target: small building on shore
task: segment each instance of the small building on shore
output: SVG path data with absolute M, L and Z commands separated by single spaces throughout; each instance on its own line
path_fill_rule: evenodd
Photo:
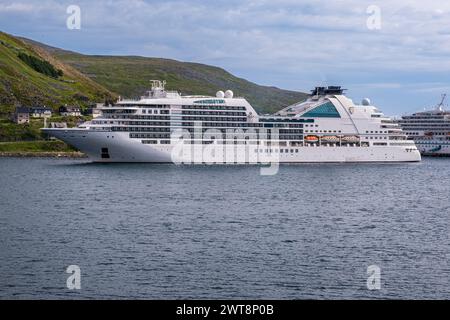
M 77 117 L 81 116 L 81 109 L 78 107 L 73 106 L 69 106 L 65 105 L 67 106 L 62 106 L 59 108 L 59 112 L 61 116 L 73 116 Z
M 14 122 L 17 124 L 26 124 L 30 123 L 30 109 L 27 107 L 17 107 L 13 115 L 12 120 Z
M 52 115 L 52 109 L 44 106 L 45 107 L 34 107 L 30 108 L 30 116 L 33 118 L 50 118 Z

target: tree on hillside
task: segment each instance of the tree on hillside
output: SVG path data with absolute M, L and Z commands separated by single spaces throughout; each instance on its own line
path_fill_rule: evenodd
M 21 60 L 36 71 L 50 77 L 55 78 L 62 77 L 63 75 L 63 71 L 59 69 L 57 69 L 50 63 L 48 61 L 42 60 L 33 56 L 21 52 L 17 55 Z

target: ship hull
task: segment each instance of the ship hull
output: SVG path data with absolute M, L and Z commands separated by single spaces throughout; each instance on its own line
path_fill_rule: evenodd
M 329 163 L 382 162 L 421 162 L 421 156 L 417 148 L 393 146 L 361 147 L 355 145 L 343 146 L 323 146 L 271 147 L 255 146 L 246 148 L 232 145 L 214 146 L 191 145 L 178 148 L 172 145 L 155 145 L 143 144 L 140 139 L 130 139 L 128 133 L 118 132 L 95 131 L 76 128 L 78 129 L 43 129 L 46 133 L 69 144 L 87 155 L 92 162 L 100 162 L 172 163 L 189 164 L 201 164 L 205 163 L 226 164 L 289 163 Z M 273 149 L 271 154 L 269 149 Z

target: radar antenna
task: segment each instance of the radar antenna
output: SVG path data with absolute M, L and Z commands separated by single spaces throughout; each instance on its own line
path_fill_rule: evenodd
M 165 89 L 166 81 L 156 80 L 150 80 L 151 84 L 151 86 L 152 90 L 157 89 L 164 91 Z

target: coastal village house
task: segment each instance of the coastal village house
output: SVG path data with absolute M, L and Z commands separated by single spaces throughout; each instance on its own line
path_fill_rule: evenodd
M 13 115 L 12 120 L 17 124 L 26 124 L 30 123 L 30 109 L 26 107 L 17 107 Z
M 34 107 L 30 108 L 30 116 L 33 118 L 50 118 L 52 115 L 52 109 L 48 108 L 44 106 L 45 107 Z
M 62 106 L 59 108 L 59 112 L 61 115 L 62 116 L 81 116 L 81 109 L 78 107 L 69 106 L 65 105 L 67 106 Z

